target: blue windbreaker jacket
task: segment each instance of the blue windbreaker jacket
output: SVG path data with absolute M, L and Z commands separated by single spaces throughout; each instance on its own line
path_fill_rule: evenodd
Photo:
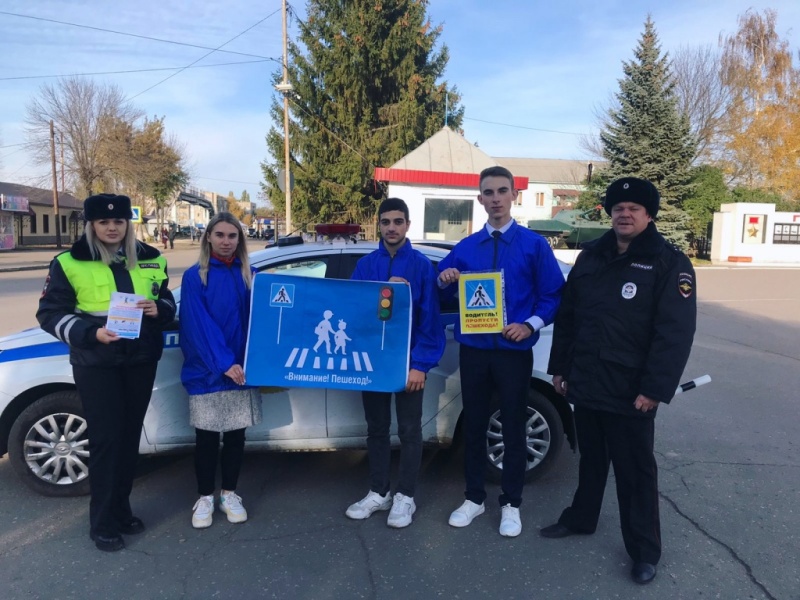
M 241 262 L 236 258 L 230 267 L 212 257 L 209 262 L 207 285 L 203 286 L 199 274 L 199 264 L 195 264 L 184 273 L 181 288 L 180 317 L 180 345 L 184 355 L 184 362 L 181 372 L 181 380 L 189 395 L 195 395 L 233 389 L 244 389 L 223 374 L 234 364 L 244 364 L 250 309 L 250 291 L 246 286 L 241 275 Z
M 503 270 L 505 286 L 505 304 L 508 323 L 521 323 L 536 315 L 547 325 L 552 323 L 559 305 L 564 278 L 552 251 L 545 238 L 515 223 L 500 237 L 496 270 Z M 492 271 L 494 240 L 484 227 L 458 243 L 439 265 L 440 272 L 448 268 L 455 268 L 462 272 Z M 531 349 L 539 337 L 538 332 L 519 343 L 507 340 L 500 334 L 461 334 L 460 323 L 456 323 L 455 337 L 459 343 L 478 348 L 524 350 Z M 456 282 L 441 290 L 443 297 L 449 297 L 455 294 L 459 288 Z
M 359 260 L 350 279 L 373 281 L 388 281 L 391 276 L 401 277 L 409 281 L 412 298 L 412 317 L 410 367 L 426 373 L 432 368 L 437 365 L 443 354 L 445 346 L 445 334 L 440 318 L 439 300 L 436 280 L 437 274 L 430 260 L 412 247 L 408 239 L 392 258 L 381 240 L 378 249 Z

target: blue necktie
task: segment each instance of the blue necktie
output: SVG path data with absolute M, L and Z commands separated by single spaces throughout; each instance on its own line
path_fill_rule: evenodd
M 492 269 L 496 271 L 497 263 L 498 251 L 499 241 L 502 235 L 502 231 L 496 230 L 491 233 L 493 238 L 494 244 L 493 260 Z

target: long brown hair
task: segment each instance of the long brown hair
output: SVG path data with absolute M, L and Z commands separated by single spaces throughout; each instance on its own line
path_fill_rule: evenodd
M 211 248 L 209 237 L 218 223 L 227 223 L 236 227 L 239 233 L 239 237 L 234 256 L 240 260 L 242 277 L 248 290 L 251 286 L 252 278 L 250 269 L 250 265 L 244 236 L 244 232 L 239 221 L 235 216 L 228 212 L 220 212 L 211 219 L 208 224 L 200 239 L 199 275 L 203 285 L 207 285 L 207 277 L 211 252 Z

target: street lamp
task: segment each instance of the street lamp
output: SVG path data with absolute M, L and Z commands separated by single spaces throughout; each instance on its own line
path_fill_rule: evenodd
M 288 80 L 288 48 L 287 25 L 287 5 L 286 0 L 283 0 L 282 6 L 283 30 L 283 77 L 281 83 L 275 86 L 277 91 L 281 92 L 284 97 L 284 182 L 285 204 L 286 232 L 287 237 L 292 233 L 291 218 L 291 186 L 290 163 L 289 130 L 289 94 L 293 91 L 293 86 Z

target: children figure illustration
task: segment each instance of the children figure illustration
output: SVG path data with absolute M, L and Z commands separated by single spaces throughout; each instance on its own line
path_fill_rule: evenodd
M 334 355 L 341 349 L 343 355 L 346 355 L 346 341 L 352 341 L 345 332 L 346 327 L 347 323 L 343 320 L 341 318 L 338 322 L 338 330 L 334 332 L 334 336 L 335 344 Z
M 315 328 L 314 333 L 319 337 L 313 349 L 316 353 L 321 344 L 325 343 L 327 354 L 331 354 L 330 339 L 330 334 L 336 334 L 330 322 L 330 320 L 333 315 L 332 311 L 326 310 L 323 314 L 323 320 L 319 322 Z

